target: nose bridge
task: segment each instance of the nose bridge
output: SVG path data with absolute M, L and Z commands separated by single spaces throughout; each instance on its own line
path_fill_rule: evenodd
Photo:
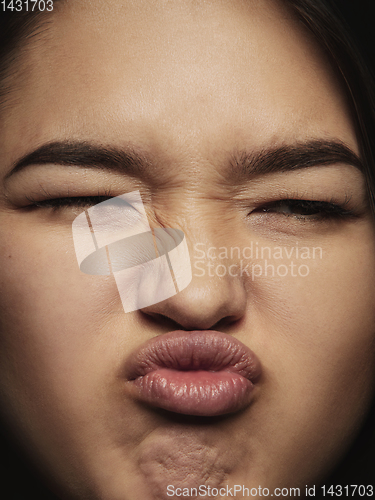
M 143 309 L 144 312 L 153 316 L 158 315 L 167 317 L 186 329 L 208 329 L 219 323 L 231 323 L 239 319 L 245 314 L 247 301 L 247 294 L 242 277 L 238 271 L 238 262 L 237 255 L 233 253 L 227 245 L 230 238 L 230 221 L 228 220 L 219 227 L 213 223 L 212 217 L 204 210 L 197 210 L 198 218 L 188 218 L 188 222 L 185 227 L 181 227 L 184 231 L 189 252 L 192 275 L 192 279 L 188 286 L 168 299 L 155 304 Z
M 212 196 L 203 198 L 196 197 L 190 200 L 189 206 L 183 201 L 174 204 L 165 210 L 160 206 L 158 217 L 159 222 L 165 227 L 173 227 L 183 231 L 188 249 L 192 267 L 196 271 L 193 277 L 213 277 L 213 271 L 218 278 L 232 278 L 236 276 L 235 268 L 239 266 L 242 255 L 241 244 L 243 240 L 239 226 L 238 215 L 228 201 L 216 199 Z M 227 280 L 221 279 L 222 283 Z

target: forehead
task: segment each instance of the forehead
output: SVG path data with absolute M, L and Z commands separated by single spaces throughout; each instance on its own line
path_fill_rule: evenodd
M 292 15 L 276 1 L 266 0 L 243 1 L 219 0 L 203 2 L 175 0 L 99 1 L 75 0 L 62 5 L 54 14 L 43 36 L 30 46 L 23 64 L 21 84 L 10 108 L 0 140 L 6 151 L 11 152 L 15 146 L 19 155 L 42 142 L 65 139 L 99 140 L 110 144 L 125 141 L 149 148 L 178 151 L 189 148 L 208 152 L 220 146 L 231 150 L 245 141 L 248 147 L 313 138 L 339 138 L 355 149 L 352 126 L 344 97 L 334 75 L 317 44 Z M 21 132 L 23 144 L 16 144 Z

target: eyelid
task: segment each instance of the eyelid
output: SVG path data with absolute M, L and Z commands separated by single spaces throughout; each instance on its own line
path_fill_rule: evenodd
M 340 219 L 353 217 L 357 217 L 358 215 L 355 210 L 346 208 L 350 201 L 350 199 L 346 199 L 344 203 L 337 203 L 332 201 L 289 198 L 285 198 L 266 203 L 253 210 L 249 215 L 252 213 L 260 214 L 264 213 L 271 214 L 279 214 L 285 217 L 292 217 L 297 220 L 314 221 L 333 219 Z M 278 208 L 282 208 L 283 204 L 290 207 L 290 211 L 284 210 L 278 210 Z M 312 211 L 311 213 L 302 214 L 303 211 L 307 212 Z
M 71 206 L 74 207 L 81 207 L 83 208 L 93 206 L 99 203 L 115 198 L 115 196 L 108 194 L 103 194 L 83 196 L 51 196 L 45 193 L 47 197 L 41 200 L 35 199 L 31 196 L 26 196 L 26 198 L 29 202 L 31 206 L 38 208 L 53 208 L 57 209 Z

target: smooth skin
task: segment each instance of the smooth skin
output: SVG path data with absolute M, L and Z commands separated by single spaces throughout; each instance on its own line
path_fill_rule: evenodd
M 342 163 L 255 176 L 243 176 L 230 159 L 264 149 L 316 140 L 338 140 L 358 154 L 356 136 L 343 91 L 316 44 L 282 4 L 269 0 L 233 1 L 154 0 L 98 1 L 75 0 L 56 6 L 43 33 L 30 41 L 10 82 L 13 90 L 2 113 L 0 129 L 0 393 L 3 413 L 63 499 L 146 500 L 169 498 L 166 486 L 183 487 L 244 485 L 249 488 L 290 488 L 318 484 L 341 457 L 357 434 L 373 396 L 375 345 L 375 233 L 367 203 L 364 177 L 356 167 Z M 113 276 L 90 276 L 79 272 L 70 226 L 83 207 L 31 206 L 50 197 L 114 195 L 140 190 L 151 225 L 181 228 L 187 237 L 193 268 L 193 281 L 183 292 L 148 308 L 125 315 Z M 252 404 L 242 412 L 218 418 L 201 419 L 179 416 L 140 404 L 128 391 L 123 374 L 128 355 L 147 340 L 176 329 L 201 330 L 213 328 L 233 336 L 252 348 L 264 368 Z M 294 262 L 310 266 L 307 277 L 293 276 L 202 275 L 194 267 L 198 248 L 249 247 L 251 242 L 260 246 L 322 248 L 322 256 Z M 29 166 L 7 177 L 16 161 L 47 142 L 79 141 L 136 151 L 145 164 L 140 173 L 54 164 Z M 335 202 L 355 214 L 336 219 L 297 214 L 279 206 L 264 212 L 261 207 L 289 198 Z M 220 263 L 240 266 L 240 259 L 234 255 Z M 286 256 L 268 263 L 290 265 Z M 262 258 L 245 262 L 265 265 Z

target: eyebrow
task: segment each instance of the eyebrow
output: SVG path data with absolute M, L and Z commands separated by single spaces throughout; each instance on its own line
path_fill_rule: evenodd
M 243 177 L 254 177 L 271 173 L 291 171 L 305 168 L 342 163 L 354 166 L 364 172 L 364 166 L 359 156 L 343 143 L 339 141 L 312 140 L 291 145 L 283 145 L 252 152 L 241 150 L 231 155 L 229 163 L 233 175 Z M 6 175 L 6 179 L 32 165 L 59 164 L 59 165 L 97 168 L 107 170 L 114 170 L 133 175 L 141 174 L 151 163 L 146 156 L 131 148 L 125 149 L 86 142 L 76 141 L 50 142 L 24 156 L 13 165 L 11 171 Z
M 97 168 L 105 170 L 115 170 L 132 174 L 138 174 L 142 172 L 149 163 L 143 154 L 128 147 L 126 149 L 89 143 L 85 141 L 56 141 L 41 146 L 32 152 L 24 156 L 14 164 L 11 170 L 5 178 L 8 178 L 29 166 L 34 165 L 59 164 L 57 165 Z
M 359 156 L 347 146 L 343 143 L 339 141 L 315 140 L 298 143 L 291 145 L 283 145 L 264 149 L 254 152 L 240 151 L 232 155 L 230 162 L 232 173 L 242 176 L 249 177 L 255 177 L 261 175 L 290 171 L 318 166 L 331 165 L 341 163 L 353 166 L 364 173 L 364 165 Z

